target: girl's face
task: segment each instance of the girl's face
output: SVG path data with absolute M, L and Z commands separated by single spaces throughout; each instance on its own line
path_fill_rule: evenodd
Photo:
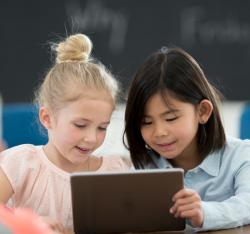
M 147 145 L 151 148 L 157 152 L 162 156 L 174 162 L 187 157 L 190 159 L 190 157 L 197 157 L 198 152 L 197 151 L 196 135 L 198 130 L 199 122 L 203 121 L 197 107 L 191 104 L 180 101 L 168 95 L 166 97 L 170 105 L 167 105 L 160 94 L 155 94 L 150 98 L 146 104 L 144 116 L 141 127 L 141 133 L 144 140 Z
M 84 163 L 87 159 L 103 142 L 106 134 L 106 130 L 110 122 L 111 115 L 114 108 L 111 98 L 105 93 L 100 93 L 100 91 L 92 90 L 88 90 L 84 92 L 84 97 L 65 105 L 65 107 L 58 111 L 55 116 L 51 116 L 48 112 L 49 123 L 48 126 L 44 126 L 48 129 L 49 141 L 46 147 L 46 152 L 51 161 L 60 162 L 60 165 L 65 165 L 65 169 L 71 163 L 73 168 L 78 165 Z

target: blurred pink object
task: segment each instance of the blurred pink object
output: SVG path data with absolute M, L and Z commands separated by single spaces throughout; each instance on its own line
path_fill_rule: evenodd
M 2 205 L 0 205 L 0 222 L 10 229 L 13 233 L 14 234 L 35 234 L 33 233 L 40 234 L 52 234 L 52 232 L 47 225 L 42 221 L 40 217 L 35 215 L 31 210 L 27 209 L 16 209 L 12 210 Z

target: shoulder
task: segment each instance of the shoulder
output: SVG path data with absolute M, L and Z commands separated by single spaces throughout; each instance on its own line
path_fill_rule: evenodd
M 224 149 L 221 150 L 220 153 L 222 155 L 223 161 L 229 161 L 234 164 L 237 165 L 237 164 L 248 163 L 250 164 L 250 140 L 243 140 L 236 138 L 228 136 L 227 135 L 226 142 Z
M 241 139 L 228 136 L 226 138 L 225 150 L 224 148 L 225 153 L 239 154 L 237 153 L 241 152 L 245 152 L 249 154 L 250 152 L 250 140 L 243 140 Z
M 8 149 L 0 153 L 0 163 L 2 167 L 8 167 L 8 168 L 13 170 L 23 164 L 31 165 L 33 161 L 35 161 L 40 157 L 36 157 L 39 152 L 40 146 L 36 146 L 29 144 L 25 144 L 17 146 Z
M 24 184 L 27 186 L 28 181 L 34 180 L 39 172 L 38 168 L 40 167 L 41 163 L 40 157 L 38 157 L 39 151 L 39 146 L 30 145 L 28 144 L 24 144 L 10 148 L 0 153 L 0 165 L 2 170 L 7 177 L 15 193 L 17 193 L 19 186 Z
M 3 158 L 12 157 L 10 158 L 16 157 L 14 158 L 21 157 L 25 157 L 23 158 L 30 157 L 31 157 L 38 153 L 40 146 L 36 146 L 29 144 L 21 144 L 23 145 L 14 146 L 16 147 L 9 148 L 5 150 L 0 153 L 0 157 L 1 159 Z
M 109 171 L 124 171 L 129 170 L 131 166 L 130 161 L 129 159 L 125 157 L 115 156 L 104 156 L 103 159 L 102 165 L 100 169 L 102 170 Z
M 22 152 L 26 151 L 26 152 L 30 151 L 28 152 L 33 152 L 37 150 L 37 148 L 41 147 L 40 146 L 36 146 L 31 144 L 20 144 L 22 145 L 18 145 L 7 149 L 1 152 L 1 156 L 3 154 L 9 154 L 15 152 Z

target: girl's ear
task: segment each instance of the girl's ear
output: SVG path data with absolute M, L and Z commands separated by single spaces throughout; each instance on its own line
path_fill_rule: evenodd
M 51 122 L 52 122 L 52 118 L 51 114 L 48 109 L 49 108 L 43 107 L 41 107 L 39 111 L 39 118 L 41 123 L 46 129 L 50 129 L 52 125 Z
M 211 102 L 209 100 L 205 99 L 201 101 L 198 106 L 198 119 L 200 124 L 205 124 L 209 119 L 213 110 L 213 106 Z

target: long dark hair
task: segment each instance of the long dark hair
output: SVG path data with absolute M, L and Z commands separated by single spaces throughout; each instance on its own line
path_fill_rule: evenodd
M 143 119 L 145 106 L 149 98 L 156 93 L 160 93 L 164 97 L 167 91 L 176 98 L 181 101 L 196 105 L 205 99 L 211 101 L 213 108 L 212 114 L 206 124 L 199 125 L 197 136 L 197 142 L 199 153 L 204 157 L 214 151 L 222 148 L 225 144 L 225 134 L 218 107 L 218 102 L 220 99 L 220 93 L 209 83 L 200 67 L 193 57 L 183 50 L 179 48 L 175 48 L 167 49 L 165 48 L 153 54 L 140 66 L 135 74 L 129 90 L 125 113 L 125 129 L 123 137 L 124 145 L 129 149 L 132 161 L 136 168 L 143 168 L 153 160 L 149 157 L 147 148 L 141 134 L 141 126 Z

